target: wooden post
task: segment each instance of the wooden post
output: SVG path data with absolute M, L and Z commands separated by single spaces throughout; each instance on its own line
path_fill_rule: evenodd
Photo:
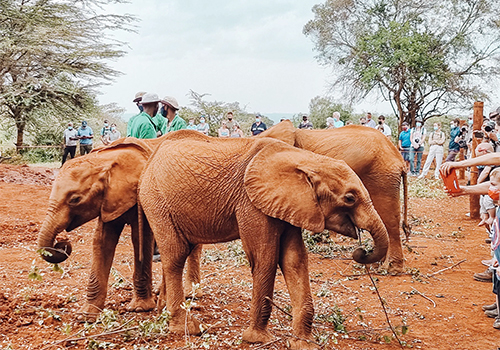
M 456 171 L 458 171 L 458 179 L 463 180 L 465 179 L 465 170 L 464 168 L 460 168 Z M 465 159 L 464 155 L 465 151 L 465 149 L 464 148 L 460 148 L 459 154 L 458 157 L 458 161 L 461 161 Z
M 483 112 L 484 102 L 474 102 L 473 126 L 473 130 L 480 130 L 483 122 Z M 470 195 L 470 218 L 476 219 L 480 219 L 479 206 L 479 195 Z M 478 170 L 476 166 L 470 168 L 471 172 L 470 185 L 476 185 L 478 178 Z M 480 141 L 480 140 L 473 135 L 472 142 L 472 146 L 471 157 L 474 158 L 475 156 L 475 150 Z

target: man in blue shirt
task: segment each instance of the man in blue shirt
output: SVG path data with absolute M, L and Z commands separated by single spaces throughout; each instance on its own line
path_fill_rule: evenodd
M 93 132 L 90 126 L 87 125 L 87 121 L 82 121 L 82 125 L 78 130 L 78 137 L 80 141 L 80 155 L 84 155 L 90 153 L 92 150 L 93 141 L 92 143 L 93 136 Z
M 256 122 L 252 124 L 251 131 L 253 136 L 257 135 L 261 133 L 266 130 L 267 130 L 267 126 L 261 120 L 262 117 L 261 117 L 260 113 L 257 113 L 255 121 Z
M 409 155 L 411 144 L 411 133 L 409 129 L 409 125 L 407 122 L 403 122 L 402 125 L 402 130 L 399 136 L 399 138 L 398 145 L 404 160 L 406 164 L 407 170 L 408 172 L 408 168 L 410 163 L 410 153 Z
M 460 148 L 459 144 L 455 142 L 457 137 L 460 133 L 460 121 L 458 118 L 453 121 L 452 120 L 451 127 L 450 138 L 448 155 L 445 161 L 446 162 L 451 161 L 455 161 L 456 155 L 460 152 Z

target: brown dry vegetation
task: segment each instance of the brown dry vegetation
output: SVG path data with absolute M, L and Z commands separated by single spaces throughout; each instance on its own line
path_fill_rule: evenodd
M 153 312 L 137 314 L 126 312 L 125 307 L 131 299 L 132 262 L 130 232 L 128 227 L 120 240 L 115 258 L 106 307 L 100 322 L 92 325 L 75 323 L 75 314 L 84 301 L 90 264 L 92 234 L 95 222 L 89 223 L 70 233 L 74 251 L 70 259 L 60 266 L 65 272 L 56 271 L 36 255 L 36 237 L 44 217 L 54 173 L 49 169 L 0 165 L 0 349 L 78 349 L 93 348 L 136 349 L 190 348 L 227 349 L 283 349 L 290 334 L 291 321 L 284 311 L 290 311 L 287 288 L 279 272 L 276 280 L 274 301 L 283 311 L 274 308 L 269 327 L 277 340 L 266 346 L 241 343 L 241 333 L 247 325 L 251 294 L 251 280 L 250 271 L 239 242 L 205 246 L 202 268 L 202 298 L 186 305 L 194 315 L 210 328 L 202 337 L 169 334 L 165 319 Z M 484 270 L 479 261 L 489 256 L 489 247 L 484 241 L 486 235 L 483 228 L 477 228 L 477 221 L 467 218 L 468 198 L 446 198 L 436 182 L 419 182 L 412 179 L 410 211 L 414 233 L 405 249 L 406 273 L 399 276 L 372 275 L 392 323 L 405 347 L 417 349 L 492 349 L 499 345 L 499 331 L 492 328 L 493 320 L 484 316 L 480 306 L 494 301 L 491 284 L 473 281 L 472 274 Z M 350 252 L 357 242 L 341 237 L 324 235 L 307 241 L 311 250 L 309 263 L 311 283 L 315 304 L 314 334 L 325 349 L 399 349 L 400 345 L 389 330 L 381 304 L 366 270 L 349 259 Z M 433 273 L 463 260 L 468 260 L 454 268 L 429 277 Z M 160 281 L 160 265 L 154 264 L 154 284 Z M 95 334 L 116 332 L 99 338 Z M 74 342 L 62 340 L 80 338 Z

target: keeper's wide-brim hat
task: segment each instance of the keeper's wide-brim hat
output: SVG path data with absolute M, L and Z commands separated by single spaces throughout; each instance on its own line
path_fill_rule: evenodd
M 144 104 L 152 103 L 156 103 L 160 102 L 160 100 L 157 94 L 153 93 L 147 93 L 142 96 L 141 103 Z
M 142 98 L 146 93 L 147 92 L 137 92 L 135 95 L 133 102 L 141 102 Z
M 165 96 L 162 100 L 161 98 L 161 102 L 169 105 L 172 107 L 177 110 L 179 109 L 179 105 L 177 101 L 174 97 L 169 96 Z

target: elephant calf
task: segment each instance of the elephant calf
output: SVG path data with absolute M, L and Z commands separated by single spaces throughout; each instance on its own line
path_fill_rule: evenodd
M 169 329 L 174 332 L 184 333 L 186 327 L 191 334 L 200 334 L 199 322 L 192 318 L 186 321 L 186 312 L 180 307 L 185 298 L 182 289 L 182 271 L 186 259 L 193 249 L 201 244 L 231 241 L 240 238 L 252 269 L 253 289 L 249 327 L 243 332 L 243 340 L 250 342 L 267 342 L 271 337 L 266 328 L 271 311 L 271 303 L 265 297 L 272 298 L 277 265 L 281 268 L 290 293 L 293 310 L 293 332 L 298 338 L 291 340 L 292 348 L 310 348 L 311 330 L 313 314 L 313 305 L 308 276 L 307 254 L 301 235 L 301 227 L 316 232 L 322 232 L 325 228 L 357 239 L 357 228 L 370 231 L 375 243 L 371 255 L 359 247 L 352 256 L 359 263 L 372 263 L 385 257 L 388 247 L 388 237 L 386 228 L 372 205 L 368 192 L 356 175 L 344 162 L 293 147 L 280 141 L 268 138 L 226 140 L 208 139 L 204 141 L 190 140 L 169 141 L 161 144 L 146 166 L 139 185 L 139 200 L 156 239 L 162 257 L 163 279 L 158 305 L 160 311 L 166 305 L 172 316 Z

